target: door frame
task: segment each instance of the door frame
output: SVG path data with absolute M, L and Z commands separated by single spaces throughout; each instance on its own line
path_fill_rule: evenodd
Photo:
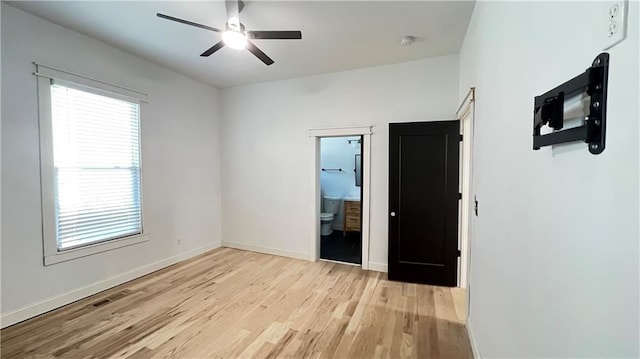
M 471 87 L 469 91 L 459 107 L 457 111 L 456 116 L 460 123 L 461 132 L 462 136 L 460 156 L 460 192 L 462 196 L 459 208 L 459 247 L 461 252 L 459 264 L 458 287 L 468 288 L 469 284 L 471 254 L 470 247 L 472 236 L 473 196 L 473 159 L 474 153 L 473 149 L 475 105 L 475 87 Z
M 363 126 L 333 127 L 309 129 L 309 137 L 313 138 L 314 154 L 313 179 L 314 187 L 312 203 L 313 222 L 311 226 L 310 260 L 315 262 L 319 259 L 320 249 L 320 219 L 321 201 L 320 170 L 321 166 L 320 157 L 320 139 L 323 137 L 335 137 L 362 136 L 363 140 L 362 149 L 363 162 L 362 167 L 362 193 L 361 200 L 362 208 L 361 212 L 362 220 L 361 236 L 362 246 L 362 258 L 361 263 L 362 269 L 369 270 L 370 224 L 370 183 L 371 145 L 372 125 L 365 125 Z

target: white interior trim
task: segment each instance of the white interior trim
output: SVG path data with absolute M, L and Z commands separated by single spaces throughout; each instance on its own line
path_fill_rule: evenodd
M 361 230 L 362 250 L 362 268 L 368 270 L 370 266 L 369 259 L 370 233 L 370 185 L 371 143 L 372 125 L 365 126 L 334 127 L 315 129 L 309 129 L 309 136 L 314 138 L 314 169 L 313 167 L 314 198 L 312 202 L 313 218 L 313 222 L 312 226 L 309 259 L 316 262 L 319 258 L 320 248 L 320 195 L 321 191 L 320 186 L 320 137 L 326 137 L 355 136 L 363 136 L 363 144 L 362 153 L 363 157 L 362 180 L 362 196 L 361 200 L 362 210 L 362 226 Z
M 369 270 L 381 272 L 386 273 L 388 272 L 388 265 L 387 263 L 373 262 L 369 262 Z
M 369 267 L 370 228 L 370 175 L 371 153 L 371 130 L 369 129 L 368 133 L 362 133 L 363 139 L 363 148 L 362 189 L 362 196 L 361 200 L 362 208 L 362 226 L 361 230 L 362 252 L 362 268 L 368 271 Z M 317 225 L 319 225 L 319 221 L 316 221 Z
M 56 226 L 54 213 L 55 213 L 54 181 L 53 164 L 53 136 L 51 106 L 51 96 L 50 92 L 51 80 L 47 78 L 38 77 L 37 83 L 38 99 L 40 154 L 41 207 L 43 244 L 43 250 L 44 264 L 47 265 L 46 258 L 54 256 L 58 251 L 55 239 L 56 235 L 55 230 Z
M 465 97 L 459 106 L 459 107 L 456 112 L 457 113 L 461 113 L 461 110 L 463 110 L 463 108 L 468 106 L 469 104 L 475 100 L 475 87 L 471 87 L 470 90 Z
M 329 137 L 350 136 L 371 135 L 373 126 L 369 125 L 364 126 L 354 126 L 336 127 L 332 127 L 313 129 L 309 129 L 309 137 Z
M 0 317 L 0 327 L 3 328 L 17 323 L 66 305 L 89 296 L 116 286 L 185 260 L 214 249 L 221 247 L 221 242 L 216 242 L 149 264 L 89 285 L 54 297 L 49 298 L 8 313 L 2 313 Z
M 482 357 L 477 344 L 472 327 L 471 323 L 471 319 L 470 316 L 467 320 L 466 327 L 472 350 L 473 357 L 476 359 L 482 359 Z
M 76 73 L 56 67 L 40 63 L 34 62 L 33 63 L 36 67 L 35 75 L 41 78 L 66 81 L 83 85 L 99 89 L 103 91 L 115 94 L 121 96 L 125 96 L 143 102 L 148 102 L 148 95 L 143 92 L 97 79 L 84 75 Z
M 321 201 L 319 200 L 321 197 L 321 184 L 320 180 L 321 172 L 321 144 L 320 137 L 314 137 L 314 170 L 313 174 L 314 186 L 314 198 L 319 199 L 317 200 L 311 201 L 311 210 L 316 220 L 311 228 L 311 234 L 312 242 L 309 255 L 309 260 L 316 261 L 319 259 L 319 255 L 321 248 L 321 243 L 319 239 L 321 234 L 321 228 L 319 218 L 319 213 L 321 213 Z
M 246 244 L 235 242 L 226 241 L 222 240 L 222 246 L 224 247 L 255 252 L 260 253 L 280 256 L 292 258 L 308 260 L 309 254 L 307 253 L 287 250 L 269 247 L 258 246 Z
M 461 142 L 460 185 L 460 192 L 462 196 L 459 213 L 459 246 L 461 253 L 458 265 L 459 266 L 458 277 L 458 286 L 464 288 L 468 288 L 469 274 L 470 244 L 471 232 L 470 225 L 473 208 L 472 204 L 472 183 L 473 143 L 473 126 L 474 116 L 475 88 L 471 88 L 460 107 L 457 113 L 457 117 L 460 122 L 461 132 L 463 136 L 463 141 Z
M 140 234 L 96 243 L 81 247 L 74 248 L 62 251 L 56 251 L 52 254 L 45 252 L 44 259 L 44 264 L 45 266 L 71 260 L 77 258 L 83 257 L 103 252 L 127 246 L 148 241 L 150 238 L 148 234 Z M 52 242 L 44 240 L 46 242 Z

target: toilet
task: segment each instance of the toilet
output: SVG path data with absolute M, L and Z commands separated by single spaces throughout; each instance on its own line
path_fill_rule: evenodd
M 325 212 L 320 213 L 321 231 L 321 236 L 326 236 L 331 235 L 333 231 L 332 227 L 332 223 L 336 214 L 339 212 L 342 200 L 343 199 L 339 197 L 325 196 L 323 198 L 323 211 Z

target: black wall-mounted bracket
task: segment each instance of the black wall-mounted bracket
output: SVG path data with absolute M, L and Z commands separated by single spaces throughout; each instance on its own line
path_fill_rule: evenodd
M 535 96 L 534 107 L 533 132 L 533 149 L 537 150 L 545 146 L 576 141 L 586 141 L 590 153 L 599 154 L 605 150 L 606 111 L 609 59 L 609 53 L 601 53 L 594 60 L 591 66 L 586 71 L 561 85 L 539 96 Z M 564 100 L 585 92 L 590 98 L 589 109 L 584 117 L 584 124 L 578 127 L 562 130 L 564 123 Z M 555 131 L 541 136 L 541 129 L 546 124 Z

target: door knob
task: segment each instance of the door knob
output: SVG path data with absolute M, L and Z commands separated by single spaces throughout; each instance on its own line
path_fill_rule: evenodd
M 396 213 L 395 212 L 391 212 L 390 215 L 390 216 L 395 217 L 396 215 Z

